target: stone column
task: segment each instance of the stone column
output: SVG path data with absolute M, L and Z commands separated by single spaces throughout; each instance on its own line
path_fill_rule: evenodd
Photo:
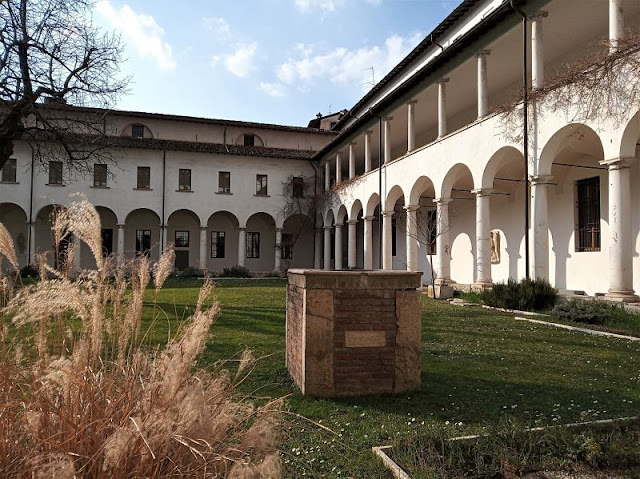
M 29 223 L 29 258 L 28 260 L 30 265 L 36 265 L 36 235 L 35 231 L 36 223 Z
M 275 243 L 275 256 L 274 271 L 279 272 L 281 271 L 282 247 L 282 228 L 276 228 Z
M 72 240 L 73 244 L 74 251 L 73 264 L 73 271 L 78 273 L 81 269 L 81 255 L 82 241 L 78 237 L 74 235 Z
M 413 100 L 407 103 L 408 124 L 407 127 L 407 152 L 412 152 L 415 148 L 415 106 L 418 100 Z
M 323 270 L 331 270 L 331 226 L 324 226 L 324 266 Z
M 336 185 L 340 183 L 342 180 L 342 175 L 341 177 L 342 171 L 342 158 L 341 153 L 337 153 L 336 156 L 336 182 L 335 180 Z
M 490 287 L 492 283 L 491 274 L 491 242 L 490 233 L 491 229 L 490 212 L 490 201 L 491 189 L 480 189 L 472 191 L 476 196 L 476 279 L 474 286 L 478 289 Z
M 125 258 L 125 224 L 117 224 L 117 246 L 116 250 L 118 266 L 122 266 L 124 262 Z
M 609 30 L 610 52 L 612 53 L 616 51 L 618 42 L 624 35 L 624 19 L 623 0 L 609 0 Z
M 357 266 L 357 220 L 350 220 L 346 223 L 348 223 L 348 267 L 351 269 L 355 269 Z
M 384 118 L 383 123 L 384 147 L 384 159 L 383 163 L 387 163 L 392 160 L 391 155 L 391 122 L 393 119 L 392 115 Z
M 436 214 L 436 255 L 438 264 L 435 283 L 440 285 L 444 284 L 451 283 L 450 270 L 450 254 L 449 211 L 449 204 L 452 198 L 439 198 L 434 201 L 437 207 Z
M 238 245 L 238 266 L 245 266 L 246 250 L 246 228 L 242 227 L 239 228 Z
M 533 263 L 531 269 L 533 278 L 549 279 L 549 254 L 548 231 L 548 201 L 547 197 L 548 193 L 548 185 L 552 183 L 554 177 L 547 175 L 539 175 L 530 177 L 531 183 L 531 193 L 533 201 L 532 216 L 533 242 Z
M 342 254 L 342 230 L 343 224 L 336 224 L 334 233 L 335 239 L 335 263 L 334 270 L 342 270 L 343 259 Z
M 365 173 L 369 172 L 372 168 L 371 161 L 371 145 L 372 131 L 368 129 L 365 134 L 364 143 L 364 153 L 365 169 Z
M 208 226 L 200 226 L 200 241 L 199 248 L 200 246 L 199 255 L 199 269 L 205 272 L 207 271 L 207 240 Z
M 447 78 L 443 78 L 438 81 L 438 138 L 445 136 L 447 133 L 447 123 L 446 100 L 446 84 L 450 80 Z
M 321 269 L 322 265 L 322 230 L 316 227 L 315 231 L 314 246 L 315 246 L 314 251 L 314 269 Z
M 544 83 L 544 69 L 543 36 L 542 20 L 548 16 L 548 12 L 544 11 L 540 11 L 531 17 L 532 51 L 532 89 L 539 89 L 543 87 Z
M 630 167 L 635 158 L 617 158 L 602 162 L 609 170 L 609 279 L 610 287 L 605 297 L 612 300 L 631 302 L 635 302 L 640 299 L 634 294 L 633 283 L 633 249 L 631 227 L 631 212 L 632 214 Z
M 407 267 L 407 271 L 411 271 L 413 272 L 418 271 L 418 221 L 417 212 L 419 208 L 419 205 L 410 205 L 405 207 L 406 213 L 406 247 Z
M 162 245 L 162 249 L 161 253 L 165 253 L 168 243 L 168 226 L 166 225 L 162 226 L 161 224 Z
M 363 216 L 364 224 L 364 248 L 364 269 L 369 270 L 373 269 L 373 233 L 372 224 L 373 216 Z
M 477 61 L 477 112 L 478 120 L 486 116 L 489 108 L 488 93 L 487 57 L 490 53 L 490 50 L 483 50 L 476 55 Z
M 382 269 L 387 270 L 393 270 L 392 251 L 392 223 L 393 211 L 382 211 L 383 229 L 383 236 L 382 240 L 383 248 Z
M 350 179 L 354 178 L 356 174 L 355 155 L 355 147 L 356 143 L 352 141 L 349 145 L 349 150 L 348 148 L 349 156 L 349 177 Z
M 329 191 L 331 187 L 331 183 L 330 182 L 331 176 L 330 172 L 331 168 L 331 165 L 329 160 L 327 160 L 325 164 L 325 191 Z

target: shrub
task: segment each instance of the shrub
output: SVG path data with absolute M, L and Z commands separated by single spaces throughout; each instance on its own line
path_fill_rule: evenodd
M 225 267 L 222 272 L 220 276 L 223 277 L 246 278 L 252 277 L 251 273 L 249 269 L 243 266 L 235 266 L 231 267 Z
M 23 278 L 38 278 L 39 274 L 38 268 L 35 266 L 30 264 L 25 266 L 20 270 L 20 276 Z
M 64 215 L 54 218 L 54 229 L 59 239 L 66 230 L 87 244 L 93 253 L 98 270 L 82 273 L 71 282 L 67 266 L 52 272 L 52 277 L 19 289 L 0 312 L 0 467 L 3 477 L 105 478 L 110 477 L 217 477 L 221 478 L 280 477 L 279 457 L 276 451 L 275 434 L 281 408 L 279 402 L 265 401 L 258 407 L 236 395 L 235 385 L 243 381 L 252 359 L 246 351 L 233 378 L 225 371 L 196 369 L 196 359 L 206 345 L 209 329 L 220 310 L 218 302 L 212 299 L 213 283 L 206 281 L 200 292 L 193 315 L 161 350 L 143 346 L 141 329 L 146 289 L 152 277 L 157 294 L 173 268 L 174 250 L 170 247 L 152 267 L 144 255 L 130 262 L 125 269 L 116 267 L 114 258 L 102 258 L 100 221 L 97 211 L 86 200 L 69 206 Z M 13 245 L 0 241 L 0 256 L 14 256 Z M 154 305 L 154 316 L 162 310 Z
M 552 312 L 552 316 L 559 319 L 564 320 L 597 325 L 604 325 L 609 322 L 616 316 L 626 313 L 621 305 L 616 305 L 608 303 L 596 301 L 585 301 L 576 299 L 572 299 L 556 306 Z
M 177 276 L 181 278 L 195 278 L 203 276 L 203 272 L 201 269 L 193 267 L 188 267 L 183 270 L 178 272 Z
M 507 283 L 495 283 L 492 289 L 483 291 L 481 295 L 482 299 L 487 305 L 495 307 L 528 311 L 537 311 L 551 308 L 555 303 L 557 295 L 557 290 L 551 286 L 547 280 L 538 278 L 534 280 L 528 279 L 524 279 L 519 282 L 514 279 L 509 279 Z

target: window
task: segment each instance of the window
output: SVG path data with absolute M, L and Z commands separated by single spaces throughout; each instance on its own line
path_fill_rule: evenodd
M 225 258 L 225 231 L 211 231 L 211 258 Z
M 135 124 L 133 126 L 132 124 L 131 137 L 136 138 L 140 139 L 144 138 L 144 126 L 140 124 Z
M 5 183 L 16 183 L 16 159 L 11 158 L 7 160 L 2 168 L 2 172 L 1 181 Z
M 247 146 L 255 146 L 255 135 L 251 134 L 244 134 L 244 145 Z
M 107 187 L 107 164 L 94 164 L 94 176 L 93 187 Z
M 150 167 L 138 167 L 137 172 L 137 189 L 150 189 Z
M 103 256 L 107 256 L 113 253 L 113 229 L 101 229 L 102 250 Z
M 260 256 L 259 252 L 260 248 L 260 232 L 246 232 L 246 258 L 259 258 Z
M 292 196 L 295 198 L 302 198 L 304 195 L 304 178 L 302 177 L 293 177 L 292 182 Z
M 293 234 L 282 234 L 282 259 L 293 259 Z
M 175 237 L 174 246 L 177 247 L 189 247 L 189 231 L 186 231 L 183 230 L 179 231 L 175 231 Z
M 577 181 L 577 214 L 578 218 L 577 251 L 600 251 L 600 208 L 599 177 L 595 177 Z
M 191 191 L 191 169 L 179 169 L 179 191 Z
M 230 193 L 230 172 L 219 171 L 219 185 L 218 192 L 221 193 Z
M 62 162 L 56 161 L 49 161 L 49 180 L 48 184 L 53 185 L 62 185 L 63 170 L 63 166 Z
M 258 174 L 257 176 L 256 174 L 256 195 L 266 196 L 267 194 L 267 175 Z
M 149 256 L 151 247 L 151 230 L 136 230 L 136 254 L 141 255 Z

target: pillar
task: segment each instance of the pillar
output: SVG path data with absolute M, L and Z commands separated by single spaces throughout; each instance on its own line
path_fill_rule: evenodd
M 365 169 L 365 173 L 369 172 L 372 168 L 371 161 L 372 156 L 371 148 L 372 130 L 367 130 L 365 134 L 364 143 L 364 155 Z
M 29 223 L 29 239 L 28 237 L 29 243 L 29 258 L 28 260 L 30 265 L 36 265 L 36 233 L 35 235 L 36 226 L 35 222 L 33 223 Z
M 200 226 L 200 237 L 199 248 L 200 246 L 199 255 L 199 269 L 205 272 L 207 271 L 207 240 L 208 226 Z
M 609 289 L 605 296 L 608 299 L 629 302 L 636 302 L 640 299 L 634 294 L 633 285 L 633 251 L 631 223 L 631 186 L 630 169 L 632 162 L 638 161 L 634 158 L 618 158 L 601 162 L 609 168 Z
M 349 156 L 349 178 L 351 179 L 355 177 L 356 175 L 355 154 L 355 147 L 356 143 L 352 141 L 349 145 L 349 150 L 348 148 Z
M 342 175 L 341 177 L 342 171 L 342 160 L 341 153 L 337 153 L 336 156 L 336 172 L 335 170 L 336 176 L 336 182 L 335 180 L 336 185 L 340 183 L 342 180 Z
M 347 221 L 348 225 L 348 266 L 351 270 L 357 268 L 357 219 Z
M 447 133 L 447 123 L 446 100 L 446 84 L 450 80 L 447 78 L 443 78 L 438 81 L 438 137 L 444 137 Z
M 73 258 L 73 271 L 78 273 L 81 269 L 81 252 L 82 242 L 78 236 L 74 235 L 73 238 L 74 257 Z
M 364 248 L 363 246 L 364 254 L 364 270 L 373 270 L 373 233 L 372 224 L 373 216 L 363 216 L 364 224 Z
M 543 87 L 544 83 L 544 69 L 543 38 L 542 20 L 548 16 L 548 12 L 544 11 L 540 11 L 531 18 L 532 50 L 532 89 L 539 89 Z
M 478 119 L 482 119 L 487 115 L 489 107 L 488 94 L 488 84 L 487 61 L 487 57 L 490 53 L 490 50 L 483 50 L 476 55 L 477 61 L 477 113 Z
M 384 147 L 384 159 L 383 163 L 387 163 L 391 161 L 391 122 L 393 119 L 393 117 L 389 116 L 384 118 L 383 123 Z
M 624 11 L 622 5 L 624 0 L 609 0 L 609 30 L 610 52 L 612 53 L 616 51 L 619 40 L 624 36 Z
M 435 200 L 437 210 L 436 211 L 436 255 L 438 264 L 435 283 L 440 285 L 444 284 L 451 283 L 450 270 L 450 254 L 451 250 L 450 246 L 449 205 L 451 198 L 439 198 Z
M 276 228 L 275 243 L 275 254 L 274 271 L 279 272 L 281 271 L 282 245 L 282 228 Z
M 324 226 L 324 270 L 331 270 L 331 226 Z
M 382 269 L 387 270 L 393 270 L 392 253 L 392 223 L 393 211 L 382 211 L 383 227 L 383 235 L 382 240 L 383 248 Z
M 165 253 L 163 252 L 166 251 L 168 243 L 168 227 L 165 225 L 161 225 L 162 245 L 162 249 L 161 253 Z
M 476 196 L 476 279 L 474 285 L 477 289 L 483 289 L 491 286 L 492 282 L 491 275 L 491 260 L 490 255 L 491 247 L 490 230 L 491 232 L 490 209 L 490 201 L 491 189 L 479 189 L 473 191 Z
M 314 251 L 314 269 L 321 269 L 322 261 L 321 263 L 322 257 L 322 230 L 318 228 L 315 229 L 314 246 L 315 246 Z
M 410 205 L 405 208 L 406 212 L 406 247 L 407 267 L 407 271 L 411 271 L 413 272 L 418 271 L 418 223 L 417 212 L 419 208 L 419 205 Z
M 125 251 L 124 247 L 125 241 L 125 224 L 117 224 L 117 243 L 116 247 L 117 259 L 118 266 L 122 266 L 124 262 L 125 258 Z
M 548 226 L 548 186 L 553 181 L 553 177 L 548 175 L 539 175 L 531 177 L 531 193 L 533 205 L 532 212 L 533 253 L 532 258 L 533 262 L 531 266 L 531 277 L 536 278 L 549 279 L 549 257 Z
M 412 152 L 415 148 L 415 106 L 418 100 L 413 100 L 407 103 L 408 124 L 407 125 L 407 152 Z
M 334 233 L 335 239 L 335 263 L 334 270 L 342 270 L 343 261 L 342 254 L 342 224 L 336 224 Z
M 238 266 L 245 266 L 246 250 L 246 228 L 242 227 L 239 228 L 238 243 Z
M 329 191 L 331 187 L 330 178 L 331 180 L 331 175 L 330 171 L 331 165 L 329 160 L 328 159 L 325 163 L 325 191 Z

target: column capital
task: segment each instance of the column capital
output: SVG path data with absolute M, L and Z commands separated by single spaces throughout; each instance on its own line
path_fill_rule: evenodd
M 330 230 L 334 227 L 331 225 L 326 225 L 322 227 L 324 228 L 322 229 L 326 230 Z
M 476 195 L 476 197 L 482 197 L 489 196 L 492 194 L 493 190 L 492 188 L 481 188 L 479 189 L 470 190 L 472 191 L 470 192 Z
M 383 217 L 392 217 L 394 213 L 394 211 L 383 211 L 382 214 Z
M 353 140 L 355 141 L 351 141 L 349 144 L 350 147 L 356 146 L 357 145 L 357 141 Z
M 208 229 L 208 226 L 204 225 L 201 225 L 200 228 L 200 230 L 205 231 Z
M 491 49 L 484 49 L 479 51 L 474 55 L 479 58 L 486 56 L 491 54 Z
M 246 229 L 246 227 L 239 227 L 239 229 L 238 227 L 239 231 L 245 231 Z
M 548 11 L 544 10 L 540 10 L 540 11 L 534 13 L 529 16 L 529 19 L 533 21 L 536 20 L 540 20 L 548 17 Z
M 618 158 L 614 158 L 606 160 L 600 162 L 599 161 L 600 165 L 608 167 L 609 170 L 615 170 L 619 169 L 630 168 L 635 161 L 636 161 L 636 157 L 620 157 Z
M 276 233 L 278 232 L 282 232 L 283 228 L 279 227 L 275 227 L 277 228 L 275 229 Z
M 382 119 L 386 122 L 392 121 L 394 118 L 394 117 L 390 115 L 385 117 Z
M 341 229 L 343 226 L 343 224 L 335 224 L 334 227 L 336 229 Z
M 452 200 L 452 198 L 446 197 L 439 197 L 441 198 L 436 198 L 432 201 L 438 206 L 445 206 L 449 204 Z
M 419 102 L 418 101 L 417 99 L 411 99 L 413 100 L 407 101 L 407 105 L 414 105 Z
M 365 132 L 365 136 L 371 136 L 373 134 L 373 130 L 366 130 Z
M 531 185 L 544 185 L 553 184 L 554 178 L 552 175 L 530 175 L 529 178 Z
M 374 216 L 364 216 L 363 219 L 364 221 L 368 221 L 371 222 L 374 218 Z
M 438 84 L 444 84 L 449 82 L 451 80 L 447 77 L 442 77 L 444 78 L 439 78 L 437 81 Z
M 342 155 L 342 153 L 341 152 L 337 152 L 336 155 L 336 159 L 339 160 L 341 159 Z
M 348 220 L 347 223 L 349 225 L 353 225 L 357 224 L 357 220 L 356 220 L 350 219 L 352 220 Z
M 119 228 L 125 228 L 125 224 L 117 224 L 116 226 Z M 31 223 L 35 225 L 37 223 L 33 222 L 35 223 Z
M 403 209 L 408 212 L 413 212 L 419 210 L 420 206 L 421 205 L 410 205 L 403 207 Z

